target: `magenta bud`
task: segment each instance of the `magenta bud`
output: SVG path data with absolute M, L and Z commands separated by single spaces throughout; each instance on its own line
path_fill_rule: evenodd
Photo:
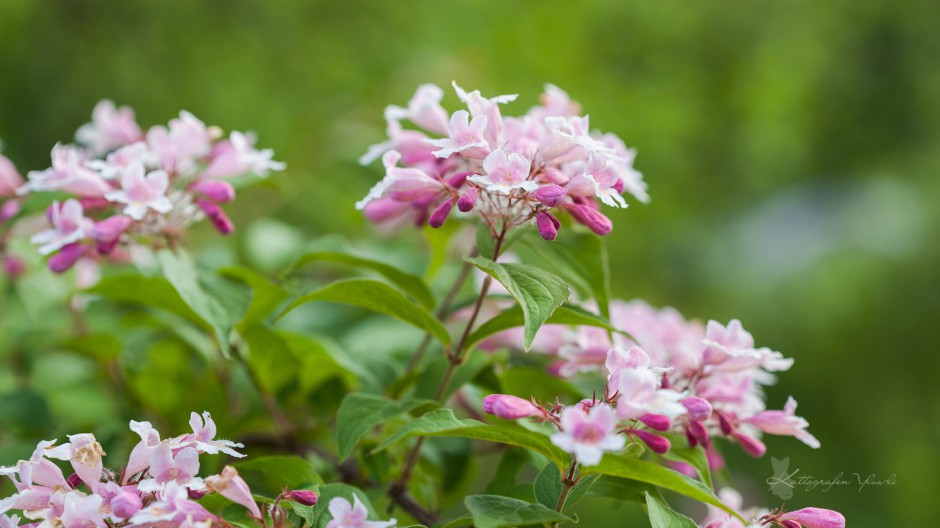
M 130 491 L 123 491 L 113 497 L 110 502 L 111 512 L 116 516 L 123 519 L 128 519 L 132 517 L 142 509 L 142 501 L 139 495 Z
M 204 490 L 195 490 L 187 487 L 187 494 L 190 499 L 195 500 L 201 500 L 204 496 L 208 494 L 208 490 L 202 489 Z
M 5 275 L 11 279 L 15 279 L 23 275 L 27 269 L 25 263 L 19 256 L 12 254 L 8 254 L 0 256 L 0 261 L 2 261 L 2 268 Z
M 780 523 L 781 528 L 803 528 L 802 526 L 799 522 L 791 520 L 785 520 Z
M 711 416 L 713 409 L 711 403 L 702 398 L 696 397 L 687 397 L 680 402 L 683 404 L 688 411 L 688 415 L 690 420 L 698 422 L 708 420 Z
M 92 239 L 96 242 L 98 252 L 102 254 L 109 254 L 116 246 L 119 241 L 122 234 L 129 228 L 133 221 L 130 217 L 122 215 L 116 215 L 95 224 L 91 234 Z
M 724 435 L 731 435 L 733 432 L 733 427 L 727 419 L 724 414 L 717 413 L 721 430 Z
M 471 211 L 475 205 L 478 196 L 478 192 L 476 188 L 470 187 L 460 198 L 457 202 L 457 206 L 458 210 L 465 213 Z
M 803 526 L 807 528 L 845 528 L 845 519 L 840 513 L 830 510 L 813 507 L 784 513 L 776 519 L 785 526 Z M 794 523 L 789 525 L 784 523 Z
M 685 428 L 684 430 L 688 445 L 691 447 L 694 447 L 698 445 L 698 441 L 689 429 L 690 428 Z
M 67 476 L 66 482 L 71 489 L 77 489 L 81 485 L 83 481 L 82 481 L 81 477 L 79 477 L 77 473 L 72 473 L 68 478 Z
M 462 172 L 454 175 L 447 179 L 447 184 L 456 189 L 458 189 L 464 185 L 468 177 L 474 173 L 468 172 Z
M 612 230 L 613 226 L 611 220 L 592 207 L 587 205 L 571 204 L 566 204 L 565 208 L 574 219 L 587 227 L 597 234 L 603 236 L 609 234 Z
M 308 490 L 293 490 L 282 496 L 285 497 L 284 498 L 301 504 L 307 506 L 313 506 L 317 504 L 318 500 L 318 496 L 315 492 Z
M 204 212 L 219 232 L 224 235 L 230 234 L 234 229 L 232 222 L 218 205 L 210 201 L 199 199 L 196 203 Z
M 195 183 L 191 188 L 191 190 L 198 193 L 215 202 L 224 203 L 234 200 L 236 192 L 233 186 L 226 182 L 215 180 L 202 180 Z
M 429 218 L 428 223 L 432 228 L 439 228 L 444 224 L 455 204 L 455 199 L 450 199 L 443 202 L 436 207 Z
M 84 211 L 93 211 L 106 209 L 112 206 L 113 204 L 103 197 L 85 197 L 79 199 Z
M 529 194 L 539 202 L 549 207 L 556 207 L 562 204 L 565 200 L 566 195 L 564 189 L 557 185 L 544 185 Z
M 721 454 L 711 447 L 706 450 L 706 455 L 710 470 L 716 471 L 725 468 L 725 461 Z
M 536 224 L 540 235 L 544 240 L 549 241 L 555 240 L 557 236 L 559 223 L 550 213 L 544 212 L 539 212 L 536 216 Z
M 759 458 L 766 452 L 766 445 L 760 440 L 743 433 L 734 432 L 733 436 L 739 443 L 744 451 L 752 457 Z
M 21 204 L 19 200 L 9 200 L 0 205 L 0 223 L 3 223 L 17 215 L 21 209 Z
M 540 414 L 540 409 L 530 401 L 515 396 L 502 394 L 493 394 L 486 396 L 483 400 L 482 407 L 484 412 L 495 416 L 502 419 L 511 420 L 519 419 Z
M 633 434 L 637 436 L 642 441 L 652 450 L 657 453 L 663 454 L 669 451 L 671 447 L 670 441 L 666 438 L 655 434 L 640 430 L 634 430 Z
M 687 426 L 689 430 L 691 435 L 696 439 L 698 443 L 707 446 L 709 439 L 709 435 L 706 429 L 702 423 L 694 421 L 690 421 Z
M 671 422 L 668 416 L 656 414 L 647 414 L 640 417 L 639 421 L 652 429 L 659 431 L 667 431 L 671 426 Z
M 61 249 L 49 259 L 48 264 L 49 269 L 55 273 L 63 273 L 69 270 L 87 251 L 87 246 L 77 242 L 65 246 Z

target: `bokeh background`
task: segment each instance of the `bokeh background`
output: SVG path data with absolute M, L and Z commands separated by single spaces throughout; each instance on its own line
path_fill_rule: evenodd
M 288 171 L 243 194 L 233 211 L 239 233 L 225 241 L 205 231 L 206 246 L 239 258 L 254 245 L 338 233 L 354 238 L 377 235 L 351 206 L 380 175 L 377 167 L 359 167 L 355 158 L 383 136 L 382 107 L 405 103 L 419 83 L 459 84 L 491 94 L 520 93 L 507 112 L 525 112 L 547 81 L 559 85 L 580 101 L 595 127 L 618 134 L 639 151 L 637 166 L 646 176 L 654 201 L 613 214 L 616 229 L 608 238 L 617 295 L 673 306 L 692 318 L 741 319 L 759 342 L 795 358 L 797 365 L 769 390 L 768 404 L 778 409 L 792 393 L 823 447 L 816 452 L 790 439 L 768 439 L 770 453 L 817 479 L 896 476 L 896 485 L 797 489 L 789 505 L 830 507 L 844 512 L 852 527 L 915 526 L 939 515 L 940 361 L 936 324 L 940 311 L 940 83 L 940 4 L 928 1 L 577 2 L 565 1 L 236 2 L 232 1 L 142 2 L 0 0 L 0 134 L 7 154 L 22 170 L 47 168 L 50 146 L 70 139 L 101 97 L 134 106 L 141 124 L 165 122 L 183 108 L 224 129 L 251 127 L 288 165 Z M 18 442 L 33 443 L 44 433 L 29 421 L 89 429 L 115 405 L 90 386 L 80 365 L 61 357 L 22 376 L 13 357 L 0 351 L 0 453 Z M 733 477 L 750 502 L 775 505 L 763 481 L 772 475 L 770 460 L 732 456 Z M 642 511 L 598 500 L 581 506 L 583 525 L 643 525 Z M 17 395 L 25 389 L 48 399 L 47 415 L 31 415 Z M 457 98 L 448 93 L 446 105 L 456 109 Z

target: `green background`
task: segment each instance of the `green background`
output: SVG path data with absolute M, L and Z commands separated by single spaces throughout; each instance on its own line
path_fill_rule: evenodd
M 691 318 L 741 319 L 758 341 L 796 359 L 796 366 L 768 391 L 768 405 L 779 408 L 792 393 L 823 447 L 816 452 L 789 438 L 768 440 L 770 454 L 819 479 L 896 475 L 897 485 L 797 490 L 789 507 L 820 506 L 842 511 L 853 527 L 914 526 L 938 515 L 940 362 L 934 325 L 940 310 L 940 47 L 940 4 L 926 1 L 576 2 L 399 1 L 395 2 L 113 2 L 1 0 L 0 5 L 0 132 L 7 154 L 22 170 L 47 168 L 50 146 L 69 140 L 101 97 L 134 106 L 141 124 L 164 123 L 183 107 L 224 130 L 252 128 L 289 168 L 269 185 L 247 190 L 231 209 L 239 234 L 223 241 L 202 225 L 195 235 L 202 245 L 221 252 L 246 254 L 253 220 L 266 216 L 297 227 L 308 237 L 338 232 L 354 238 L 384 236 L 367 226 L 352 206 L 381 174 L 377 167 L 358 167 L 356 157 L 383 136 L 382 107 L 405 103 L 420 82 L 448 86 L 451 80 L 486 94 L 520 93 L 508 113 L 525 112 L 547 81 L 559 85 L 581 102 L 594 127 L 617 133 L 639 152 L 636 165 L 649 181 L 652 203 L 612 213 L 616 230 L 608 237 L 616 295 L 675 307 Z M 98 411 L 86 409 L 87 420 L 55 402 L 96 391 L 61 373 L 69 361 L 47 365 L 48 372 L 18 381 L 15 362 L 3 354 L 1 423 L 24 408 L 8 396 L 24 388 L 55 394 L 48 419 L 92 428 Z M 762 481 L 772 475 L 769 458 L 753 460 L 733 455 L 734 478 L 751 503 L 778 506 Z M 582 526 L 598 526 L 608 519 L 644 526 L 640 509 L 596 500 L 581 506 Z M 19 433 L 22 441 L 36 442 L 42 430 Z M 456 110 L 457 100 L 449 91 L 444 105 Z M 17 435 L 0 432 L 0 445 Z

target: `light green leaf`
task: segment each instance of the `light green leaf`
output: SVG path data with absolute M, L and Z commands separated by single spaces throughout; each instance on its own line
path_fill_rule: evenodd
M 609 318 L 610 271 L 606 246 L 603 238 L 589 234 L 566 232 L 565 236 L 554 243 L 548 244 L 533 237 L 528 238 L 523 241 L 525 248 L 539 257 L 543 263 L 573 285 L 582 293 L 596 300 L 602 317 Z
M 216 270 L 220 275 L 243 283 L 250 287 L 252 294 L 251 302 L 241 322 L 246 323 L 260 322 L 273 313 L 276 308 L 290 296 L 289 292 L 266 277 L 249 268 L 242 266 L 230 266 Z
M 502 284 L 516 300 L 523 313 L 524 321 L 524 347 L 528 350 L 539 328 L 570 295 L 570 290 L 567 284 L 557 276 L 534 267 L 516 264 L 500 264 L 484 258 L 468 258 L 464 259 L 487 273 Z
M 458 437 L 482 440 L 523 447 L 542 454 L 561 467 L 568 464 L 570 456 L 552 443 L 548 437 L 543 434 L 525 429 L 516 425 L 488 425 L 472 419 L 458 420 L 450 409 L 436 409 L 411 422 L 396 432 L 374 449 L 373 453 L 386 449 L 390 445 L 409 437 L 424 436 Z
M 394 401 L 378 395 L 359 393 L 350 393 L 343 399 L 337 414 L 337 431 L 338 455 L 340 460 L 347 458 L 365 434 L 377 426 L 394 417 L 410 411 L 424 405 L 433 405 L 434 401 L 424 400 L 408 400 L 401 402 Z
M 661 456 L 670 461 L 687 463 L 695 469 L 703 483 L 711 489 L 714 488 L 707 458 L 704 449 L 699 446 L 693 447 L 675 447 L 678 442 L 673 442 L 673 447 L 667 452 Z
M 696 523 L 686 516 L 676 512 L 669 507 L 662 499 L 651 493 L 646 493 L 646 502 L 651 524 L 651 528 L 697 528 Z
M 491 495 L 476 495 L 467 497 L 464 502 L 473 519 L 476 528 L 492 528 L 526 526 L 540 524 L 573 520 L 568 516 L 557 512 L 540 504 L 533 504 L 513 498 Z
M 593 487 L 602 477 L 601 475 L 587 475 L 589 476 L 582 477 L 569 494 L 564 506 L 563 511 L 567 511 L 571 508 L 586 495 L 590 492 Z
M 564 486 L 561 480 L 562 478 L 561 471 L 555 464 L 549 463 L 538 474 L 533 484 L 533 493 L 537 502 L 549 508 L 554 509 L 563 490 Z
M 393 317 L 408 323 L 431 334 L 445 345 L 450 345 L 450 337 L 445 327 L 430 313 L 410 300 L 397 290 L 382 282 L 368 279 L 351 279 L 332 283 L 324 287 L 301 296 L 288 305 L 277 318 L 282 317 L 297 307 L 306 303 L 318 301 L 341 303 L 359 307 Z
M 433 308 L 435 304 L 433 295 L 424 280 L 417 276 L 400 270 L 382 262 L 337 251 L 315 251 L 304 254 L 289 268 L 285 275 L 293 274 L 301 267 L 314 262 L 326 262 L 345 265 L 357 268 L 369 269 L 378 273 L 393 283 L 427 309 Z
M 113 301 L 149 307 L 167 311 L 180 316 L 207 330 L 211 330 L 211 326 L 198 314 L 191 309 L 171 284 L 162 277 L 151 277 L 134 274 L 126 274 L 106 277 L 88 291 Z

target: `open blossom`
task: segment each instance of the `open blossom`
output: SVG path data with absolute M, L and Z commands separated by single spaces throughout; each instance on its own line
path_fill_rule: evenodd
M 6 157 L 0 154 L 0 198 L 5 197 L 14 197 L 17 189 L 23 184 L 23 179 L 12 162 Z M 2 148 L 2 143 L 0 143 L 0 148 Z
M 15 186 L 17 195 L 41 192 L 62 192 L 72 195 L 65 203 L 61 212 L 55 204 L 48 215 L 53 228 L 37 234 L 32 239 L 43 255 L 51 255 L 48 264 L 52 272 L 64 272 L 79 262 L 96 261 L 127 253 L 113 250 L 148 246 L 158 248 L 176 244 L 191 224 L 206 219 L 222 234 L 230 234 L 235 227 L 220 205 L 235 200 L 235 189 L 224 178 L 252 173 L 261 176 L 284 169 L 284 164 L 273 159 L 273 150 L 255 148 L 255 135 L 233 131 L 226 140 L 217 127 L 208 126 L 190 113 L 184 111 L 166 126 L 155 126 L 144 132 L 135 124 L 132 110 L 103 100 L 95 109 L 91 123 L 84 125 L 77 135 L 80 145 L 56 145 L 52 151 L 52 168 L 29 172 L 25 183 L 0 160 L 0 197 Z M 17 214 L 19 201 L 11 200 L 0 204 L 0 221 Z
M 569 453 L 573 453 L 579 462 L 585 466 L 591 466 L 599 464 L 604 452 L 613 452 L 621 450 L 625 445 L 626 441 L 625 437 L 617 433 L 617 419 L 612 408 L 604 404 L 599 404 L 586 411 L 579 406 L 567 407 L 561 415 L 560 422 L 561 430 L 551 436 L 551 441 L 556 445 Z
M 335 497 L 331 499 L 328 508 L 332 519 L 327 523 L 326 528 L 386 528 L 393 527 L 398 523 L 394 518 L 387 521 L 368 521 L 368 511 L 365 505 L 359 500 L 358 496 L 354 496 L 354 501 L 352 504 L 346 499 L 342 497 Z
M 780 435 L 793 436 L 813 448 L 820 448 L 820 442 L 806 430 L 809 424 L 805 419 L 794 415 L 798 403 L 790 396 L 782 411 L 773 410 L 761 412 L 744 420 L 743 423 L 752 425 L 766 433 Z
M 86 485 L 93 488 L 100 483 L 103 472 L 103 466 L 102 457 L 106 454 L 100 445 L 92 434 L 69 435 L 69 443 L 47 448 L 45 453 L 46 457 L 69 461 L 76 473 Z
M 237 470 L 230 466 L 225 466 L 221 474 L 207 477 L 205 481 L 207 487 L 210 491 L 218 493 L 228 499 L 248 509 L 252 516 L 257 519 L 261 519 L 262 515 L 257 505 L 247 484 L 238 474 Z
M 588 119 L 577 115 L 578 107 L 559 88 L 549 85 L 542 99 L 543 104 L 518 117 L 503 116 L 501 106 L 516 100 L 516 95 L 485 97 L 477 90 L 468 92 L 454 83 L 454 89 L 466 107 L 448 116 L 440 105 L 442 89 L 432 85 L 422 85 L 406 108 L 391 106 L 385 110 L 389 140 L 370 148 L 360 161 L 367 164 L 383 153 L 393 151 L 403 167 L 396 170 L 418 170 L 411 179 L 439 183 L 420 194 L 396 193 L 389 178 L 390 171 L 386 161 L 386 178 L 372 189 L 367 197 L 356 204 L 373 223 L 392 223 L 410 215 L 416 222 L 438 227 L 443 224 L 455 204 L 462 213 L 481 217 L 491 228 L 498 224 L 511 227 L 534 222 L 544 240 L 555 240 L 562 225 L 555 216 L 556 212 L 568 212 L 575 221 L 602 235 L 612 231 L 612 222 L 598 210 L 598 202 L 619 208 L 627 205 L 621 193 L 628 192 L 642 201 L 648 201 L 642 177 L 632 166 L 635 154 L 614 136 L 591 132 Z M 425 130 L 405 130 L 400 122 L 407 119 Z
M 242 448 L 244 444 L 222 439 L 216 439 L 217 430 L 216 425 L 209 412 L 205 411 L 200 415 L 196 412 L 191 413 L 189 424 L 194 433 L 177 438 L 174 443 L 177 449 L 183 446 L 191 446 L 201 453 L 215 454 L 220 452 L 233 457 L 240 458 L 246 456 L 234 450 L 236 448 Z
M 138 486 L 140 490 L 153 492 L 163 488 L 166 484 L 173 482 L 193 490 L 200 490 L 204 488 L 203 480 L 197 476 L 200 465 L 198 452 L 192 448 L 185 448 L 174 454 L 168 443 L 161 443 L 153 452 L 148 471 L 152 478 L 142 480 Z

